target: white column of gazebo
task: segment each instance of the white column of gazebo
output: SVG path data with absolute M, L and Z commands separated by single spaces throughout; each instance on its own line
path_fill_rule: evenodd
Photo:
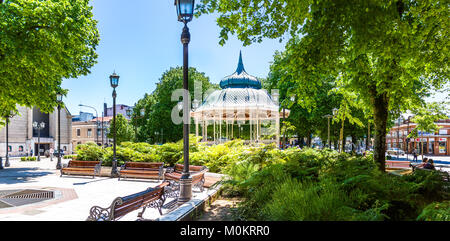
M 193 111 L 191 114 L 194 120 L 196 132 L 196 136 L 199 136 L 199 129 L 198 125 L 201 124 L 202 134 L 202 142 L 207 142 L 211 144 L 215 144 L 222 143 L 224 139 L 227 140 L 231 140 L 235 138 L 234 125 L 243 126 L 249 125 L 250 137 L 247 141 L 251 144 L 263 142 L 265 143 L 269 143 L 273 142 L 280 143 L 280 112 L 277 110 L 271 110 L 256 108 L 250 108 L 246 107 L 245 109 L 235 110 L 226 109 L 218 110 L 205 110 Z M 263 122 L 266 122 L 269 121 L 271 125 L 275 125 L 274 131 L 267 135 L 274 135 L 275 138 L 263 141 L 263 135 L 262 128 Z M 208 140 L 208 124 L 213 126 L 212 140 Z M 222 132 L 222 124 L 226 124 L 224 136 Z

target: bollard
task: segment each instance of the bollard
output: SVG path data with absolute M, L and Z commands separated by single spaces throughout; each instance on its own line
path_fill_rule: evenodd
M 2 157 L 0 157 L 0 170 L 3 169 L 4 169 L 2 161 Z

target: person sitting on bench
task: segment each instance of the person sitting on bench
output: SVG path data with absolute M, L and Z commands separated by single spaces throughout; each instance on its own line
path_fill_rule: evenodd
M 425 157 L 424 158 L 422 161 L 422 163 L 415 165 L 412 166 L 415 168 L 423 168 L 423 166 L 427 163 L 428 159 L 429 158 Z
M 434 163 L 433 159 L 429 159 L 423 166 L 424 169 L 433 169 L 433 170 L 435 169 L 434 164 Z

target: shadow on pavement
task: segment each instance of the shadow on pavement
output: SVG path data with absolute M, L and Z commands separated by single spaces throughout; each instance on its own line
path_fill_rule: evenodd
M 94 179 L 91 181 L 81 182 L 77 183 L 73 183 L 73 185 L 85 185 L 91 183 L 97 182 L 100 181 L 108 180 L 111 178 L 102 178 L 100 179 Z
M 15 184 L 20 183 L 35 182 L 31 179 L 38 177 L 40 177 L 50 175 L 54 175 L 54 172 L 46 171 L 39 171 L 38 172 L 39 168 L 9 168 L 1 170 L 0 171 L 0 184 Z

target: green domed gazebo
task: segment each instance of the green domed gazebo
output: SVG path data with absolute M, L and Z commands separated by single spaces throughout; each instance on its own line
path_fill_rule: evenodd
M 246 72 L 244 66 L 242 59 L 242 53 L 240 53 L 237 69 L 234 73 L 224 78 L 220 81 L 221 90 L 217 90 L 208 95 L 200 106 L 191 112 L 191 117 L 193 117 L 196 125 L 196 135 L 199 135 L 198 125 L 202 125 L 202 141 L 212 144 L 220 143 L 224 141 L 234 139 L 234 127 L 242 128 L 248 125 L 250 132 L 250 140 L 245 141 L 248 143 L 269 143 L 274 142 L 279 143 L 279 120 L 281 115 L 276 94 L 272 97 L 266 90 L 262 89 L 261 81 Z M 208 141 L 207 129 L 208 125 L 213 125 L 213 138 Z M 270 128 L 274 133 L 268 133 L 268 128 L 261 128 L 261 124 L 266 124 L 270 121 L 270 126 L 275 125 L 275 128 Z M 222 124 L 226 124 L 226 131 L 222 134 Z M 262 138 L 264 136 L 271 136 L 276 138 L 266 139 Z M 286 110 L 286 118 L 289 114 L 289 110 Z

